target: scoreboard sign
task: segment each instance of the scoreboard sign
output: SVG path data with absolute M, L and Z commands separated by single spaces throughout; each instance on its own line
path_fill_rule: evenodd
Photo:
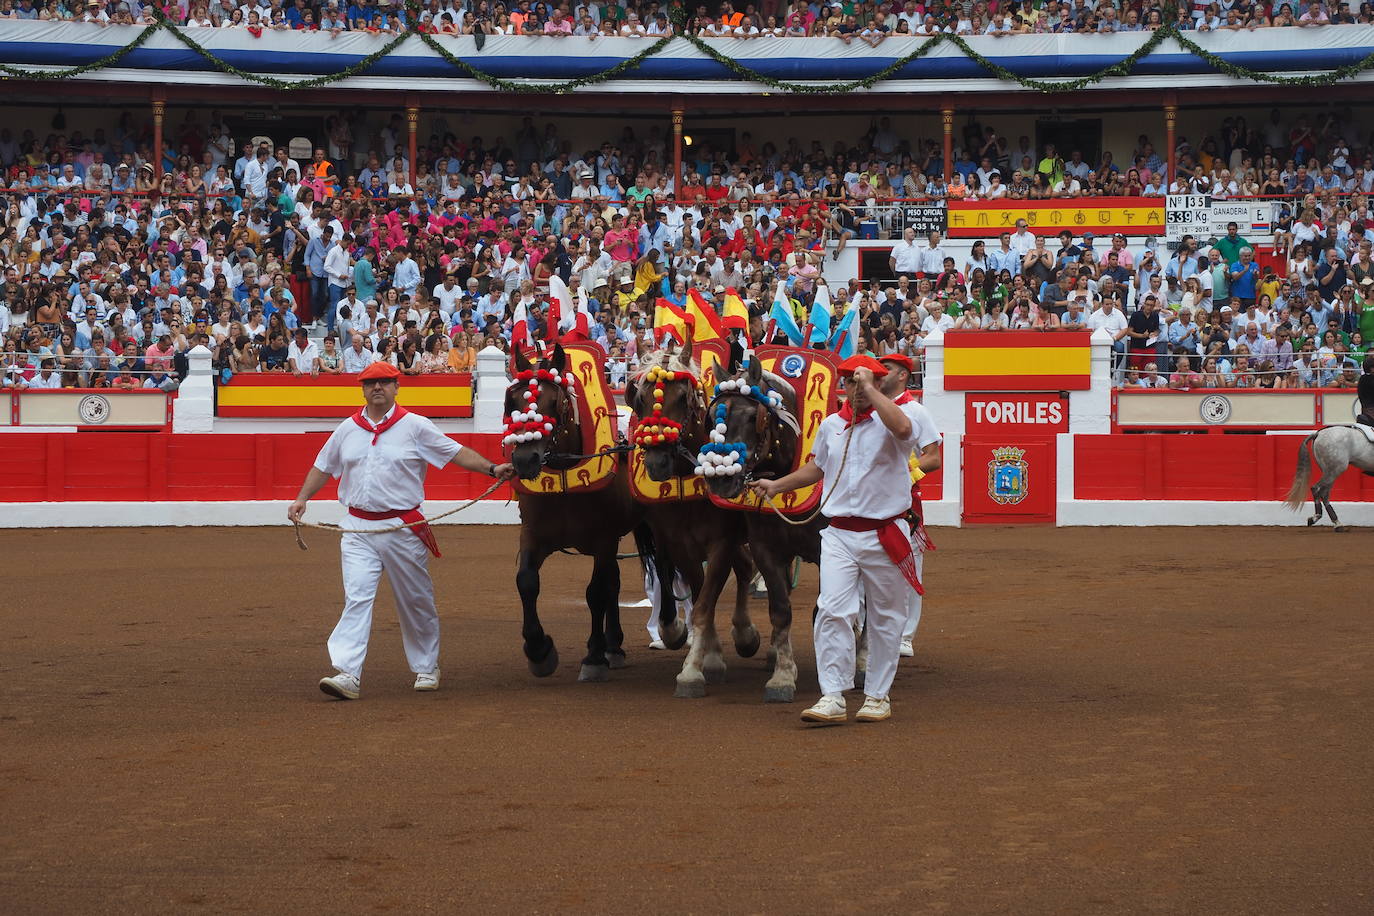
M 1166 196 L 1166 237 L 1169 242 L 1180 242 L 1186 234 L 1205 238 L 1211 234 L 1212 211 L 1212 200 L 1210 196 L 1198 194 L 1172 194 Z

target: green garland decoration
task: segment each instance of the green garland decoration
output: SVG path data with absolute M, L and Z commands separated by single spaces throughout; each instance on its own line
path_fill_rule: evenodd
M 638 66 L 667 46 L 675 36 L 667 35 L 659 39 L 638 54 L 602 71 L 559 83 L 532 83 L 514 82 L 477 69 L 450 52 L 429 33 L 415 32 L 424 44 L 452 66 L 498 90 L 514 93 L 565 94 L 580 88 L 606 82 Z
M 375 51 L 349 67 L 336 73 L 311 77 L 299 80 L 283 80 L 273 77 L 254 74 L 237 67 L 218 57 L 190 37 L 176 25 L 169 21 L 160 9 L 154 8 L 153 14 L 165 29 L 186 47 L 204 59 L 221 72 L 280 91 L 294 91 L 317 88 L 347 79 L 364 72 L 393 51 L 409 38 L 412 33 L 408 27 Z
M 414 28 L 420 11 L 419 0 L 406 0 L 407 22 L 403 30 L 377 50 L 342 71 L 293 81 L 251 73 L 226 62 L 190 37 L 155 6 L 151 11 L 157 22 L 144 28 L 129 44 L 97 60 L 59 71 L 27 70 L 0 62 L 0 80 L 60 81 L 111 67 L 163 29 L 221 73 L 283 92 L 318 88 L 362 74 L 414 36 L 452 67 L 496 90 L 517 94 L 565 94 L 614 79 L 633 70 L 663 50 L 676 38 L 681 38 L 739 78 L 792 94 L 835 95 L 870 89 L 945 43 L 950 43 L 994 77 L 1043 94 L 1082 90 L 1111 77 L 1130 75 L 1136 65 L 1171 37 L 1184 50 L 1220 73 L 1238 79 L 1277 85 L 1323 87 L 1332 85 L 1374 68 L 1374 54 L 1327 72 L 1305 76 L 1282 76 L 1237 66 L 1198 45 L 1176 26 L 1176 2 L 1169 2 L 1161 12 L 1166 24 L 1157 30 L 1131 55 L 1094 73 L 1069 80 L 1048 80 L 1020 76 L 974 50 L 961 35 L 935 34 L 910 53 L 862 79 L 817 85 L 779 79 L 763 74 L 716 50 L 696 35 L 680 33 L 686 16 L 680 6 L 669 13 L 680 34 L 664 36 L 637 54 L 599 72 L 561 82 L 539 83 L 511 81 L 480 70 L 453 54 L 431 34 Z
M 1250 70 L 1233 65 L 1217 55 L 1204 49 L 1180 32 L 1173 36 L 1180 46 L 1223 74 L 1237 78 L 1272 84 L 1293 86 L 1326 87 L 1359 74 L 1374 66 L 1374 54 L 1368 55 L 1360 60 L 1328 72 L 1314 75 L 1289 77 Z
M 130 43 L 106 56 L 82 65 L 58 71 L 28 71 L 5 64 L 0 64 L 0 81 L 14 79 L 38 81 L 59 81 L 113 66 L 126 55 L 146 43 L 160 28 L 158 24 L 151 24 L 144 28 L 142 32 Z

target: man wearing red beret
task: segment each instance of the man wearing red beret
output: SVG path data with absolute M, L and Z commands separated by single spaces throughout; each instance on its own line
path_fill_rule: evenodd
M 866 598 L 869 653 L 865 701 L 855 720 L 872 723 L 890 718 L 889 690 L 895 676 L 901 638 L 907 615 L 906 590 L 919 587 L 906 516 L 911 506 L 908 460 L 917 444 L 939 434 L 905 408 L 910 397 L 904 390 L 894 401 L 877 383 L 889 370 L 871 356 L 857 355 L 840 364 L 841 375 L 850 376 L 847 404 L 822 422 L 814 444 L 814 459 L 797 471 L 777 480 L 756 481 L 752 488 L 765 497 L 825 481 L 824 509 L 830 524 L 821 534 L 821 588 L 813 631 L 822 698 L 802 714 L 803 721 L 836 725 L 848 720 L 843 692 L 854 687 L 855 633 L 862 605 Z
M 433 533 L 421 514 L 426 466 L 442 467 L 449 464 L 504 480 L 515 474 L 510 464 L 498 465 L 442 434 L 432 421 L 396 404 L 400 371 L 388 362 L 373 362 L 358 375 L 366 405 L 337 428 L 320 451 L 287 515 L 293 523 L 301 520 L 309 500 L 333 477 L 339 479 L 339 500 L 348 510 L 340 551 L 346 606 L 327 644 L 332 662 L 338 673 L 320 680 L 321 691 L 338 699 L 357 699 L 371 625 L 373 603 L 381 574 L 386 571 L 394 593 L 407 661 L 416 676 L 414 690 L 429 691 L 439 688 L 439 624 L 428 566 L 429 553 L 440 556 Z M 420 521 L 415 527 L 382 534 L 356 533 Z
M 941 467 L 940 435 L 928 410 L 907 391 L 907 384 L 914 370 L 912 360 L 905 355 L 894 353 L 878 358 L 889 371 L 881 380 L 880 387 L 884 393 L 902 407 L 918 430 L 916 452 L 908 462 L 911 479 L 911 506 L 908 521 L 911 528 L 911 543 L 918 582 L 923 576 L 924 552 L 935 548 L 925 531 L 919 480 Z M 907 613 L 899 651 L 900 657 L 912 657 L 914 653 L 914 639 L 921 617 L 924 588 L 907 590 Z

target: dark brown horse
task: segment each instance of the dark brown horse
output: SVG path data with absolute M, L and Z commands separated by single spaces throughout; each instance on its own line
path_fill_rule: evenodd
M 734 378 L 733 390 L 724 390 L 707 405 L 712 421 L 718 406 L 723 406 L 724 442 L 744 444 L 745 450 L 737 459 L 742 470 L 706 477 L 711 493 L 729 500 L 741 495 L 748 478 L 777 478 L 792 472 L 802 443 L 796 413 L 798 408 L 795 390 L 785 380 L 764 372 L 756 354 L 743 373 Z M 819 515 L 800 527 L 788 523 L 772 512 L 740 511 L 735 513 L 743 518 L 752 558 L 767 587 L 772 637 L 773 674 L 766 686 L 765 700 L 775 702 L 794 701 L 797 671 L 790 639 L 792 615 L 789 575 L 794 556 L 818 565 L 820 557 L 820 532 L 827 522 Z M 697 677 L 702 661 L 700 640 L 695 641 L 678 680 Z M 714 607 L 694 608 L 694 617 L 700 620 L 697 631 L 714 629 Z
M 558 666 L 558 653 L 551 638 L 543 629 L 537 611 L 541 565 L 556 550 L 572 550 L 594 558 L 593 572 L 585 594 L 591 617 L 591 630 L 579 675 L 581 681 L 605 681 L 611 668 L 624 668 L 623 634 L 619 618 L 620 577 L 617 556 L 619 541 L 642 519 L 642 511 L 629 492 L 627 463 L 617 457 L 617 469 L 602 489 L 566 493 L 520 494 L 521 532 L 516 584 L 522 601 L 524 650 L 531 672 L 538 677 L 550 676 Z M 561 381 L 567 372 L 567 356 L 558 345 L 534 368 L 522 352 L 515 355 L 517 374 L 540 369 L 535 399 L 526 400 L 530 380 L 518 380 L 507 389 L 505 414 L 538 412 L 540 435 L 511 443 L 511 460 L 520 479 L 533 480 L 544 470 L 567 470 L 575 464 L 584 442 L 580 424 L 594 419 L 579 417 L 573 395 Z
M 643 507 L 655 541 L 687 582 L 693 599 L 694 649 L 704 659 L 690 678 L 678 677 L 676 697 L 703 698 L 706 684 L 723 681 L 726 667 L 714 625 L 714 609 L 729 573 L 735 572 L 736 598 L 732 635 L 737 653 L 745 659 L 757 654 L 761 639 L 748 614 L 749 585 L 754 569 L 745 545 L 746 529 L 743 514 L 715 507 L 708 499 L 645 503 Z M 707 441 L 706 400 L 700 386 L 701 371 L 694 361 L 691 341 L 678 351 L 671 347 L 649 355 L 625 392 L 627 402 L 644 423 L 654 416 L 678 427 L 677 434 L 666 442 L 640 441 L 645 470 L 650 479 L 659 483 L 679 477 L 693 478 L 696 468 L 696 450 Z M 686 636 L 670 601 L 660 608 L 660 633 L 668 648 L 680 648 Z M 655 377 L 658 371 L 666 371 L 672 378 Z M 656 389 L 664 395 L 659 402 L 654 399 Z M 653 413 L 653 404 L 662 404 L 659 413 Z M 667 579 L 663 590 L 668 591 L 672 579 Z

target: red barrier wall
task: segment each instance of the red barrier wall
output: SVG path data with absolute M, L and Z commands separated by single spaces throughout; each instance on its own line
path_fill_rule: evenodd
M 326 433 L 274 434 L 178 434 L 156 433 L 66 433 L 0 434 L 0 503 L 43 501 L 225 501 L 293 499 L 326 437 Z M 430 499 L 461 500 L 478 496 L 490 486 L 491 478 L 449 467 L 428 472 L 426 492 Z M 454 437 L 496 460 L 501 454 L 500 434 L 479 434 Z M 334 499 L 336 491 L 332 481 L 319 497 Z M 508 486 L 497 491 L 492 498 L 506 499 L 510 494 Z
M 1285 497 L 1295 474 L 1298 447 L 1305 437 L 1294 435 L 1114 434 L 1074 436 L 1075 499 L 1093 500 L 1165 500 L 1276 501 Z M 1333 501 L 1349 502 L 1374 501 L 1374 479 L 1352 470 L 1344 473 L 1333 490 Z M 1314 467 L 1314 482 L 1319 473 Z
M 233 501 L 293 499 L 327 433 L 194 434 L 101 432 L 67 433 L 0 434 L 0 503 L 55 501 Z M 453 468 L 429 469 L 426 490 L 429 499 L 458 500 L 475 498 L 490 486 L 490 479 Z M 501 434 L 469 434 L 452 437 L 497 461 L 502 456 Z M 936 472 L 921 483 L 925 500 L 942 498 L 942 473 Z M 337 490 L 331 481 L 319 497 L 333 499 Z M 504 501 L 512 494 L 505 486 L 490 497 Z

